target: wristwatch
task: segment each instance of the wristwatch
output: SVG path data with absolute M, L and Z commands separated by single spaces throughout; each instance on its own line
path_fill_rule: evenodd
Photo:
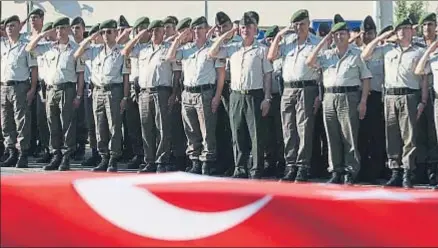
M 76 99 L 80 100 L 82 96 L 78 95 L 77 94 Z
M 128 96 L 124 96 L 123 99 L 124 100 L 128 100 Z
M 264 98 L 264 101 L 268 101 L 267 102 L 271 103 L 272 100 L 272 96 L 268 96 L 270 97 Z

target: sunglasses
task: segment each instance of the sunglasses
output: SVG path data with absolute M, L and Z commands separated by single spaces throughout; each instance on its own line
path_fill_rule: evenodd
M 111 30 L 104 30 L 100 31 L 101 36 L 102 35 L 106 34 L 109 35 L 110 35 L 114 32 Z

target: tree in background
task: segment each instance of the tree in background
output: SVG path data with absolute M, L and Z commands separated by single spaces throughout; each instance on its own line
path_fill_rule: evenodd
M 401 0 L 397 0 L 395 4 L 395 9 L 394 13 L 395 17 L 395 23 L 399 20 L 408 16 L 411 18 L 414 23 L 418 22 L 418 21 L 421 16 L 426 10 L 426 6 L 425 1 L 421 0 L 413 1 Z

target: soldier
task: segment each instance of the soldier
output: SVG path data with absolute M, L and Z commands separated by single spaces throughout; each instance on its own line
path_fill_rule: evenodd
M 174 36 L 177 34 L 176 25 L 177 25 L 179 21 L 178 20 L 175 16 L 168 16 L 163 20 L 165 33 L 164 38 L 166 40 L 170 37 Z
M 221 46 L 225 40 L 230 39 L 234 34 L 235 30 L 230 30 L 218 38 L 214 43 L 210 51 L 210 57 L 226 58 L 230 59 L 231 82 L 230 109 L 230 116 L 233 145 L 235 164 L 234 178 L 247 178 L 248 174 L 252 179 L 260 179 L 263 171 L 263 162 L 264 158 L 263 149 L 263 125 L 262 118 L 268 114 L 271 102 L 271 82 L 273 69 L 272 65 L 266 57 L 268 49 L 266 46 L 258 42 L 255 38 L 257 31 L 257 20 L 246 12 L 240 22 L 240 29 L 243 40 L 242 42 L 235 42 Z M 248 163 L 250 152 L 253 158 L 252 168 L 248 170 Z
M 0 38 L 2 37 L 6 37 L 5 29 L 5 25 L 4 24 L 5 20 L 1 20 L 0 23 Z
M 88 132 L 85 115 L 86 116 L 85 112 L 86 106 L 84 105 L 89 103 L 86 101 L 86 97 L 82 96 L 80 106 L 76 110 L 76 137 L 77 147 L 75 151 L 72 155 L 76 161 L 80 161 L 84 160 L 85 150 L 86 145 L 88 137 Z M 71 23 L 71 28 L 73 35 L 74 42 L 80 44 L 84 40 L 85 24 L 84 20 L 80 17 L 75 17 Z M 88 79 L 90 76 L 90 68 L 85 63 L 84 68 L 84 79 Z M 90 87 L 88 86 L 83 85 L 88 88 Z
M 271 92 L 272 98 L 271 107 L 268 114 L 264 119 L 266 122 L 264 126 L 266 130 L 266 141 L 264 144 L 265 155 L 264 176 L 269 177 L 274 176 L 276 177 L 283 174 L 285 165 L 284 158 L 284 148 L 282 128 L 280 107 L 283 84 L 282 74 L 283 60 L 280 58 L 273 61 L 272 86 Z M 279 27 L 275 25 L 266 30 L 265 35 L 265 46 L 266 44 L 269 48 L 279 31 Z
M 140 31 L 126 46 L 121 53 L 138 59 L 139 86 L 141 90 L 138 98 L 141 124 L 141 130 L 143 139 L 144 159 L 145 164 L 143 169 L 139 170 L 139 173 L 146 172 L 164 172 L 173 170 L 170 164 L 170 110 L 174 102 L 175 94 L 173 86 L 172 73 L 175 69 L 175 64 L 171 63 L 166 60 L 167 53 L 170 47 L 170 43 L 164 42 L 164 23 L 160 20 L 155 20 L 150 23 L 147 29 Z M 149 35 L 149 31 L 152 35 L 150 43 L 137 43 L 141 38 Z
M 392 25 L 390 25 L 385 27 L 379 32 L 380 33 L 376 36 L 381 36 L 382 34 L 392 30 L 394 29 Z M 388 39 L 382 40 L 380 44 L 381 45 L 385 44 L 390 41 L 389 38 Z M 392 35 L 395 36 L 397 35 Z
M 373 76 L 370 82 L 370 91 L 367 102 L 367 112 L 364 119 L 360 121 L 359 136 L 359 142 L 358 146 L 361 157 L 361 166 L 360 179 L 373 184 L 377 184 L 377 180 L 385 167 L 385 149 L 384 145 L 385 141 L 384 109 L 382 99 L 382 91 L 384 76 L 383 58 L 377 58 L 366 62 Z M 371 16 L 367 16 L 362 23 L 360 34 L 363 46 L 358 46 L 359 49 L 364 49 L 366 45 L 375 39 L 377 31 L 376 30 L 376 26 Z
M 48 36 L 50 31 L 42 33 L 32 39 L 30 43 L 26 46 L 26 51 L 35 53 L 38 56 L 44 56 L 47 63 L 47 103 L 46 107 L 48 115 L 48 119 L 50 134 L 50 145 L 54 155 L 52 161 L 48 165 L 44 167 L 44 170 L 54 170 L 58 169 L 62 171 L 70 169 L 70 159 L 71 155 L 76 149 L 76 113 L 75 111 L 80 105 L 83 94 L 85 63 L 81 60 L 76 60 L 73 55 L 78 48 L 78 43 L 69 40 L 69 34 L 71 31 L 70 20 L 66 17 L 62 17 L 53 22 L 53 27 L 56 31 L 58 41 L 51 43 L 37 45 L 43 37 Z M 61 148 L 64 143 L 67 147 L 66 152 L 62 154 Z
M 418 136 L 417 145 L 418 151 L 416 161 L 417 168 L 416 170 L 417 182 L 422 183 L 430 183 L 430 179 L 434 179 L 436 173 L 435 169 L 438 163 L 438 149 L 434 119 L 434 110 L 433 103 L 434 99 L 433 84 L 433 74 L 428 75 L 429 99 L 421 116 L 418 122 Z M 437 25 L 435 13 L 426 13 L 419 19 L 419 25 L 422 25 L 423 36 L 419 37 L 414 37 L 414 42 L 419 43 L 418 45 L 426 47 L 430 46 L 438 37 L 435 32 Z
M 91 61 L 87 60 L 85 63 L 85 70 L 89 69 L 90 73 L 84 74 L 85 78 L 85 91 L 83 96 L 85 103 L 86 124 L 87 124 L 89 144 L 92 152 L 91 157 L 87 158 L 81 165 L 87 167 L 94 167 L 101 162 L 101 157 L 99 154 L 97 147 L 95 120 L 93 112 L 93 99 L 92 94 L 93 90 L 93 86 L 91 74 Z M 91 27 L 89 31 L 89 37 L 96 33 L 96 38 L 92 42 L 90 46 L 98 45 L 103 43 L 102 37 L 99 32 L 100 23 L 98 23 Z
M 188 142 L 187 154 L 192 162 L 192 166 L 188 171 L 192 173 L 209 175 L 217 173 L 216 160 L 216 133 L 217 117 L 216 113 L 221 100 L 221 96 L 223 88 L 225 73 L 224 63 L 208 56 L 212 44 L 207 37 L 208 27 L 209 27 L 205 17 L 198 17 L 190 24 L 193 31 L 193 42 L 180 47 L 180 41 L 184 39 L 186 35 L 191 35 L 191 30 L 186 30 L 177 37 L 173 43 L 168 53 L 168 59 L 182 62 L 184 77 L 184 90 L 182 93 L 182 112 L 184 127 Z
M 378 47 L 376 46 L 384 39 L 392 35 L 393 31 L 389 31 L 378 37 L 366 46 L 362 53 L 362 57 L 366 60 L 375 59 L 379 58 L 384 59 L 385 77 L 385 91 L 384 102 L 385 114 L 386 146 L 389 167 L 392 171 L 392 176 L 385 186 L 401 186 L 409 188 L 413 186 L 411 181 L 412 171 L 415 167 L 415 159 L 417 151 L 416 139 L 417 137 L 417 122 L 423 111 L 428 101 L 428 96 L 427 77 L 415 75 L 414 70 L 419 60 L 424 53 L 424 49 L 412 43 L 413 32 L 411 20 L 408 18 L 402 18 L 394 27 L 398 40 L 397 44 L 388 44 Z M 401 168 L 405 169 L 402 178 Z
M 365 63 L 360 56 L 360 50 L 349 46 L 349 31 L 346 22 L 340 22 L 332 26 L 330 35 L 334 37 L 335 48 L 327 50 L 320 54 L 319 53 L 327 44 L 327 37 L 324 38 L 312 52 L 306 61 L 307 66 L 321 67 L 323 72 L 323 82 L 325 90 L 323 102 L 323 114 L 328 143 L 329 153 L 329 171 L 333 174 L 328 183 L 336 183 L 353 184 L 356 177 L 360 169 L 360 156 L 357 149 L 358 139 L 359 119 L 362 120 L 366 113 L 367 99 L 369 91 L 371 74 Z M 359 88 L 362 84 L 362 94 L 360 94 Z
M 37 62 L 35 57 L 31 54 L 25 51 L 27 40 L 20 38 L 20 33 L 21 25 L 19 17 L 15 15 L 5 19 L 6 33 L 8 39 L 2 38 L 0 43 L 1 59 L 1 124 L 3 133 L 8 151 L 8 158 L 0 164 L 2 166 L 15 166 L 18 168 L 24 168 L 28 167 L 28 159 L 30 144 L 30 123 L 31 119 L 30 112 L 30 106 L 35 96 L 38 78 Z M 17 150 L 16 145 L 18 139 L 20 151 Z M 31 83 L 28 82 L 30 77 Z
M 312 144 L 313 138 L 311 134 L 314 124 L 314 116 L 320 104 L 318 85 L 319 74 L 317 70 L 309 67 L 305 64 L 305 60 L 318 44 L 321 39 L 309 33 L 309 15 L 307 10 L 297 10 L 291 18 L 291 22 L 294 33 L 289 35 L 284 36 L 290 29 L 290 27 L 285 28 L 277 34 L 270 48 L 267 58 L 273 61 L 280 56 L 283 60 L 283 70 L 284 87 L 285 87 L 281 101 L 281 114 L 283 130 L 286 169 L 283 180 L 300 182 L 307 181 L 308 177 L 312 152 Z
M 116 43 L 117 31 L 117 22 L 114 20 L 108 20 L 101 23 L 99 27 L 100 33 L 103 37 L 104 44 L 89 46 L 90 42 L 98 37 L 96 33 L 84 40 L 75 54 L 75 58 L 80 59 L 91 60 L 92 67 L 91 72 L 92 81 L 94 85 L 93 94 L 93 109 L 95 120 L 98 149 L 102 159 L 99 165 L 92 170 L 95 171 L 102 171 L 115 172 L 118 170 L 117 163 L 122 154 L 122 133 L 121 129 L 122 123 L 122 116 L 127 104 L 129 97 L 130 90 L 129 86 L 130 60 L 121 54 L 122 46 Z
M 361 34 L 363 33 L 363 30 L 359 27 L 355 27 L 354 29 L 353 27 L 350 33 L 350 38 L 349 43 L 353 44 L 358 47 L 362 47 L 363 46 L 363 42 Z M 362 21 L 361 27 L 364 24 Z

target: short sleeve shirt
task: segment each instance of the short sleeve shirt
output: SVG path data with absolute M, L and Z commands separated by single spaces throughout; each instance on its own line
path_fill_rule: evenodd
M 0 43 L 1 65 L 1 81 L 4 82 L 11 80 L 18 81 L 24 81 L 30 79 L 30 68 L 38 66 L 37 62 L 37 58 L 32 53 L 26 52 L 25 48 L 28 43 L 27 40 L 20 39 L 14 44 L 10 43 L 8 39 L 4 38 L 1 38 Z

